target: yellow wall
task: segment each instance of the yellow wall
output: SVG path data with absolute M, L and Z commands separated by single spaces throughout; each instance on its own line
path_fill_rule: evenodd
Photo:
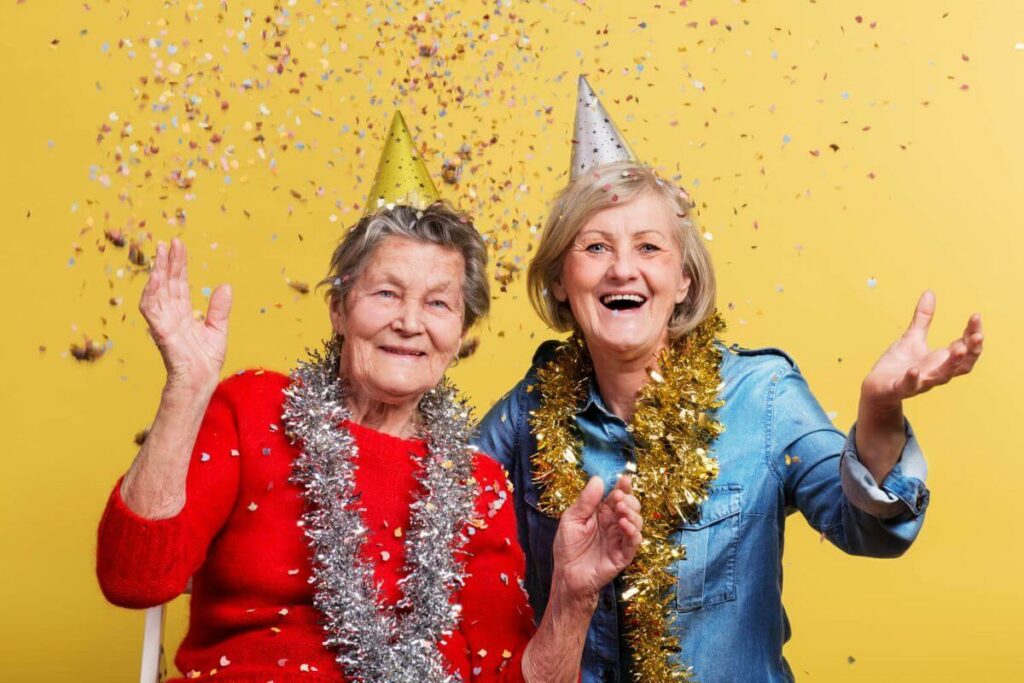
M 1024 6 L 1008 2 L 731 2 L 591 3 L 450 2 L 417 19 L 411 6 L 301 0 L 283 3 L 290 14 L 277 48 L 260 35 L 280 14 L 264 2 L 244 29 L 244 4 L 6 1 L 1 9 L 2 251 L 5 379 L 0 405 L 8 431 L 0 493 L 0 658 L 4 681 L 123 681 L 136 675 L 142 615 L 105 605 L 93 576 L 95 526 L 110 486 L 134 456 L 133 435 L 152 419 L 162 368 L 135 307 L 143 277 L 103 235 L 104 227 L 121 228 L 151 256 L 155 240 L 181 235 L 191 248 L 196 307 L 206 306 L 200 289 L 228 280 L 236 290 L 228 371 L 258 363 L 282 369 L 329 330 L 322 301 L 289 288 L 286 280 L 317 281 L 342 227 L 358 215 L 391 111 L 401 106 L 436 175 L 465 141 L 474 149 L 458 189 L 444 186 L 496 240 L 495 256 L 510 264 L 527 253 L 548 198 L 564 182 L 577 72 L 585 71 L 641 156 L 675 174 L 697 199 L 717 264 L 731 341 L 781 346 L 796 356 L 826 409 L 844 429 L 854 416 L 859 381 L 878 353 L 904 328 L 920 289 L 932 286 L 939 296 L 932 342 L 948 343 L 975 309 L 984 315 L 987 350 L 974 375 L 913 401 L 908 409 L 929 458 L 933 501 L 922 537 L 899 562 L 848 558 L 819 540 L 800 518 L 791 518 L 785 560 L 786 598 L 796 634 L 786 653 L 801 679 L 813 681 L 1002 681 L 1020 676 L 1024 562 L 1017 519 L 1024 470 L 1020 429 L 1021 257 L 1022 138 Z M 454 374 L 482 409 L 519 377 L 544 331 L 525 303 L 521 279 L 498 296 L 478 353 Z M 67 351 L 86 334 L 111 343 L 98 363 L 78 364 Z M 167 183 L 168 174 L 202 158 L 190 191 Z M 171 609 L 169 644 L 181 639 L 187 606 L 180 600 Z M 272 67 L 287 47 L 292 57 L 279 76 Z M 187 121 L 187 96 L 198 96 L 196 120 Z M 119 146 L 131 175 L 117 175 Z M 185 224 L 169 222 L 179 207 L 188 211 Z M 155 82 L 158 59 L 167 82 Z M 159 152 L 143 154 L 151 136 Z M 263 88 L 241 89 L 248 77 Z

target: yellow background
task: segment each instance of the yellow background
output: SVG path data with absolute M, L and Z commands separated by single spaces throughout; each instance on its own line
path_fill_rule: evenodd
M 912 401 L 907 409 L 928 455 L 933 500 L 921 538 L 898 562 L 848 558 L 820 540 L 799 517 L 791 517 L 785 557 L 786 599 L 795 632 L 786 653 L 801 681 L 1003 681 L 1021 676 L 1024 557 L 1018 516 L 1024 472 L 1021 430 L 1021 190 L 1024 6 L 1009 2 L 709 2 L 453 2 L 428 8 L 355 2 L 254 3 L 249 23 L 244 4 L 6 1 L 0 11 L 2 264 L 5 372 L 0 406 L 7 432 L 0 489 L 0 679 L 12 681 L 126 681 L 136 678 L 143 618 L 105 604 L 93 575 L 95 527 L 110 487 L 134 455 L 133 435 L 148 424 L 157 404 L 162 368 L 135 307 L 144 277 L 104 235 L 105 228 L 122 230 L 152 256 L 155 240 L 181 235 L 189 245 L 196 308 L 205 307 L 202 288 L 231 281 L 236 294 L 227 371 L 258 364 L 283 370 L 329 330 L 324 304 L 287 284 L 319 280 L 342 227 L 358 215 L 393 108 L 401 106 L 434 174 L 467 143 L 472 151 L 457 187 L 439 182 L 443 192 L 474 212 L 511 284 L 497 296 L 479 351 L 453 374 L 483 409 L 521 375 L 537 342 L 547 335 L 527 305 L 515 269 L 523 264 L 548 199 L 565 180 L 577 72 L 585 71 L 640 156 L 680 179 L 697 201 L 716 262 L 731 342 L 784 347 L 796 357 L 822 403 L 844 430 L 854 418 L 859 381 L 879 353 L 905 327 L 920 289 L 934 287 L 939 301 L 931 341 L 948 344 L 974 310 L 983 313 L 988 348 L 974 374 Z M 86 335 L 109 346 L 97 363 L 78 363 L 67 352 Z M 182 634 L 188 605 L 179 599 L 172 605 L 167 643 L 174 648 Z M 187 190 L 168 179 L 191 164 L 196 176 Z

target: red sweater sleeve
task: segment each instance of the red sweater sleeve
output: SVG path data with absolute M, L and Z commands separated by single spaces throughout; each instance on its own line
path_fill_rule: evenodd
M 191 577 L 203 562 L 210 542 L 227 520 L 236 498 L 239 473 L 239 442 L 234 396 L 239 378 L 233 377 L 221 383 L 212 398 L 203 419 L 191 457 L 187 474 L 185 507 L 174 517 L 160 520 L 143 518 L 129 509 L 120 496 L 121 480 L 117 482 L 110 496 L 98 529 L 97 574 L 102 591 L 110 602 L 123 607 L 144 608 L 163 603 L 181 594 Z
M 478 499 L 476 512 L 480 521 L 471 526 L 472 534 L 464 549 L 470 554 L 466 564 L 466 580 L 459 597 L 463 610 L 459 629 L 467 646 L 472 682 L 503 682 L 522 681 L 522 656 L 535 630 L 532 610 L 522 583 L 525 571 L 525 559 L 517 540 L 516 522 L 509 483 L 500 465 L 482 455 L 477 457 L 476 476 L 482 492 Z

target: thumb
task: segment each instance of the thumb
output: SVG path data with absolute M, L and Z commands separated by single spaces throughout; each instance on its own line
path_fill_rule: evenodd
M 933 291 L 929 290 L 925 290 L 921 295 L 918 300 L 912 320 L 907 331 L 918 331 L 926 335 L 928 331 L 935 312 L 935 295 Z
M 232 303 L 232 291 L 230 285 L 225 284 L 217 287 L 212 294 L 210 300 L 206 317 L 206 324 L 211 327 L 226 334 L 228 318 Z
M 592 476 L 578 498 L 574 502 L 565 512 L 571 518 L 579 520 L 587 520 L 594 514 L 601 501 L 603 496 L 604 486 L 602 479 L 597 476 Z

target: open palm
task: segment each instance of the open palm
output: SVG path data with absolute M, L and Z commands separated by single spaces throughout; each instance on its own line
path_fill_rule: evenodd
M 905 399 L 927 391 L 934 387 L 948 382 L 955 377 L 969 373 L 982 353 L 983 339 L 980 315 L 976 314 L 971 316 L 962 335 L 945 347 L 928 350 L 927 335 L 935 310 L 935 295 L 930 291 L 925 291 L 919 299 L 911 322 L 906 332 L 885 351 L 864 380 L 862 387 L 862 396 L 875 405 L 895 405 Z
M 219 286 L 212 294 L 205 319 L 197 320 L 193 315 L 188 278 L 186 248 L 180 240 L 174 239 L 169 248 L 159 242 L 149 279 L 142 293 L 139 308 L 149 327 L 150 332 L 162 356 L 170 383 L 179 383 L 189 386 L 202 386 L 216 381 L 225 360 L 227 343 L 227 326 L 231 303 L 231 291 L 228 285 Z

